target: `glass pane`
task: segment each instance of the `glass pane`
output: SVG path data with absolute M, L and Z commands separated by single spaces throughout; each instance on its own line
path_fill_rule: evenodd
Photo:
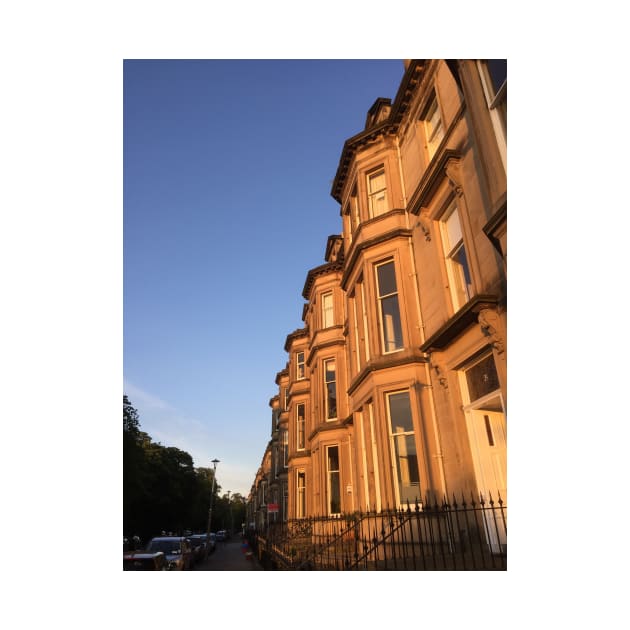
M 384 171 L 380 171 L 380 172 L 370 176 L 369 179 L 369 188 L 371 193 L 381 190 L 385 188 L 385 178 Z
M 488 70 L 493 86 L 494 93 L 495 95 L 507 77 L 507 59 L 489 59 L 487 63 Z
M 466 371 L 466 376 L 469 393 L 470 401 L 471 402 L 499 388 L 499 383 L 493 356 L 491 354 L 473 367 Z
M 337 417 L 336 400 L 336 385 L 334 382 L 327 384 L 327 418 L 332 419 Z
M 446 231 L 448 242 L 447 248 L 450 250 L 462 239 L 462 235 L 461 226 L 457 210 L 455 209 L 445 221 Z
M 371 197 L 371 206 L 372 216 L 377 216 L 385 213 L 388 209 L 386 204 L 386 200 L 385 191 L 381 191 Z
M 402 392 L 389 395 L 389 403 L 391 427 L 391 432 L 394 434 L 405 432 L 413 432 L 413 427 L 409 393 L 407 392 Z
M 386 298 L 381 301 L 383 325 L 383 329 L 385 352 L 389 352 L 403 347 L 402 338 L 402 332 L 397 294 Z
M 335 381 L 335 373 L 336 369 L 334 360 L 330 360 L 325 362 L 325 381 L 328 382 Z
M 327 449 L 328 455 L 328 471 L 339 471 L 339 466 L 338 447 L 334 446 Z
M 436 132 L 441 126 L 441 121 L 439 111 L 436 105 L 432 110 L 429 121 L 430 132 L 433 137 Z
M 394 436 L 394 447 L 396 459 L 399 489 L 399 494 L 401 503 L 408 500 L 410 503 L 420 499 L 420 483 L 418 463 L 414 435 Z
M 338 514 L 341 512 L 340 489 L 340 485 L 339 472 L 330 472 L 330 514 Z
M 379 296 L 390 295 L 388 294 L 396 293 L 397 289 L 394 262 L 390 262 L 377 267 Z
M 472 284 L 464 246 L 462 244 L 453 254 L 451 259 L 454 284 L 454 294 L 455 308 L 459 308 L 468 302 L 472 295 Z

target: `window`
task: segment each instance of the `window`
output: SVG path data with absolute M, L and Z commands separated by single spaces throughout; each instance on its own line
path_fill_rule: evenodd
M 352 226 L 352 231 L 355 231 L 359 225 L 360 221 L 358 199 L 356 183 L 352 191 L 350 201 L 350 207 Z
M 296 423 L 297 445 L 297 450 L 305 450 L 305 403 L 299 403 L 296 408 Z
M 441 222 L 443 243 L 450 289 L 454 310 L 457 310 L 469 301 L 472 295 L 472 281 L 463 238 L 459 214 L 456 205 L 453 203 L 445 214 Z
M 382 168 L 377 171 L 368 175 L 368 200 L 369 214 L 370 218 L 378 216 L 387 212 L 388 210 L 386 192 L 386 183 L 385 172 Z
M 322 295 L 322 328 L 327 328 L 333 326 L 333 292 L 329 292 Z
M 338 446 L 328 446 L 326 450 L 327 452 L 327 466 L 328 488 L 328 504 L 329 514 L 333 515 L 341 513 L 340 473 L 339 462 L 339 450 Z
M 429 159 L 432 159 L 436 151 L 444 136 L 444 130 L 437 99 L 434 93 L 424 115 L 422 116 L 425 134 L 425 138 Z
M 284 482 L 286 483 L 283 483 L 283 493 L 282 516 L 282 520 L 286 522 L 287 520 L 288 495 L 288 483 Z
M 288 408 L 288 403 L 289 393 L 288 388 L 285 388 L 284 391 L 284 405 L 283 410 L 285 410 L 285 412 Z
M 296 376 L 297 380 L 305 379 L 305 369 L 304 352 L 296 352 Z
M 408 391 L 387 394 L 390 435 L 392 456 L 396 475 L 398 500 L 400 505 L 409 502 L 421 501 L 419 471 L 409 394 Z
M 403 347 L 402 334 L 396 279 L 395 268 L 393 260 L 376 266 L 378 298 L 379 304 L 379 312 L 382 336 L 383 352 L 386 353 L 398 350 Z
M 489 355 L 483 359 L 465 372 L 469 395 L 471 401 L 481 398 L 490 393 L 500 388 L 498 377 L 493 356 Z
M 324 361 L 325 401 L 325 416 L 326 420 L 333 420 L 337 418 L 336 385 L 336 370 L 335 359 L 329 359 Z
M 286 429 L 282 431 L 283 453 L 283 466 L 286 468 L 288 465 L 288 432 Z
M 297 506 L 296 514 L 297 518 L 304 518 L 306 515 L 306 476 L 304 471 L 300 470 L 297 473 Z
M 501 158 L 505 168 L 507 160 L 506 154 L 507 132 L 507 59 L 502 59 L 478 60 L 478 67 L 493 127 L 496 135 Z

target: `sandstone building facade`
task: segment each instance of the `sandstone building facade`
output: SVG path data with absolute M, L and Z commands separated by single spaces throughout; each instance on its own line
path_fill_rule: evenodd
M 394 100 L 379 97 L 368 111 L 364 130 L 348 139 L 343 146 L 331 193 L 340 206 L 340 234 L 328 237 L 323 263 L 307 272 L 303 292 L 303 327 L 288 334 L 285 345 L 289 362 L 276 376 L 277 394 L 271 399 L 272 419 L 271 438 L 250 494 L 250 522 L 261 528 L 269 521 L 387 509 L 422 503 L 427 496 L 471 495 L 507 499 L 507 177 L 507 64 L 505 60 L 406 60 L 404 75 Z

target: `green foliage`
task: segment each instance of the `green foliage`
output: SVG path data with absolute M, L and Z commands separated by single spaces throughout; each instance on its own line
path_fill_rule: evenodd
M 139 535 L 144 542 L 162 531 L 182 532 L 187 529 L 198 531 L 206 531 L 211 494 L 213 470 L 206 468 L 194 469 L 192 457 L 186 452 L 174 447 L 167 447 L 152 441 L 151 437 L 140 430 L 139 415 L 126 396 L 123 396 L 123 530 L 128 536 Z M 215 502 L 221 486 L 215 483 Z

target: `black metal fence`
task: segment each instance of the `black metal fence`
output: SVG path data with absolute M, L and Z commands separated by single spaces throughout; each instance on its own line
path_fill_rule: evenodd
M 492 496 L 457 500 L 431 501 L 429 497 L 403 509 L 386 509 L 379 512 L 358 512 L 333 516 L 311 517 L 270 524 L 266 531 L 257 533 L 254 545 L 259 559 L 264 568 L 272 570 L 507 570 L 507 508 L 499 494 L 495 501 Z

